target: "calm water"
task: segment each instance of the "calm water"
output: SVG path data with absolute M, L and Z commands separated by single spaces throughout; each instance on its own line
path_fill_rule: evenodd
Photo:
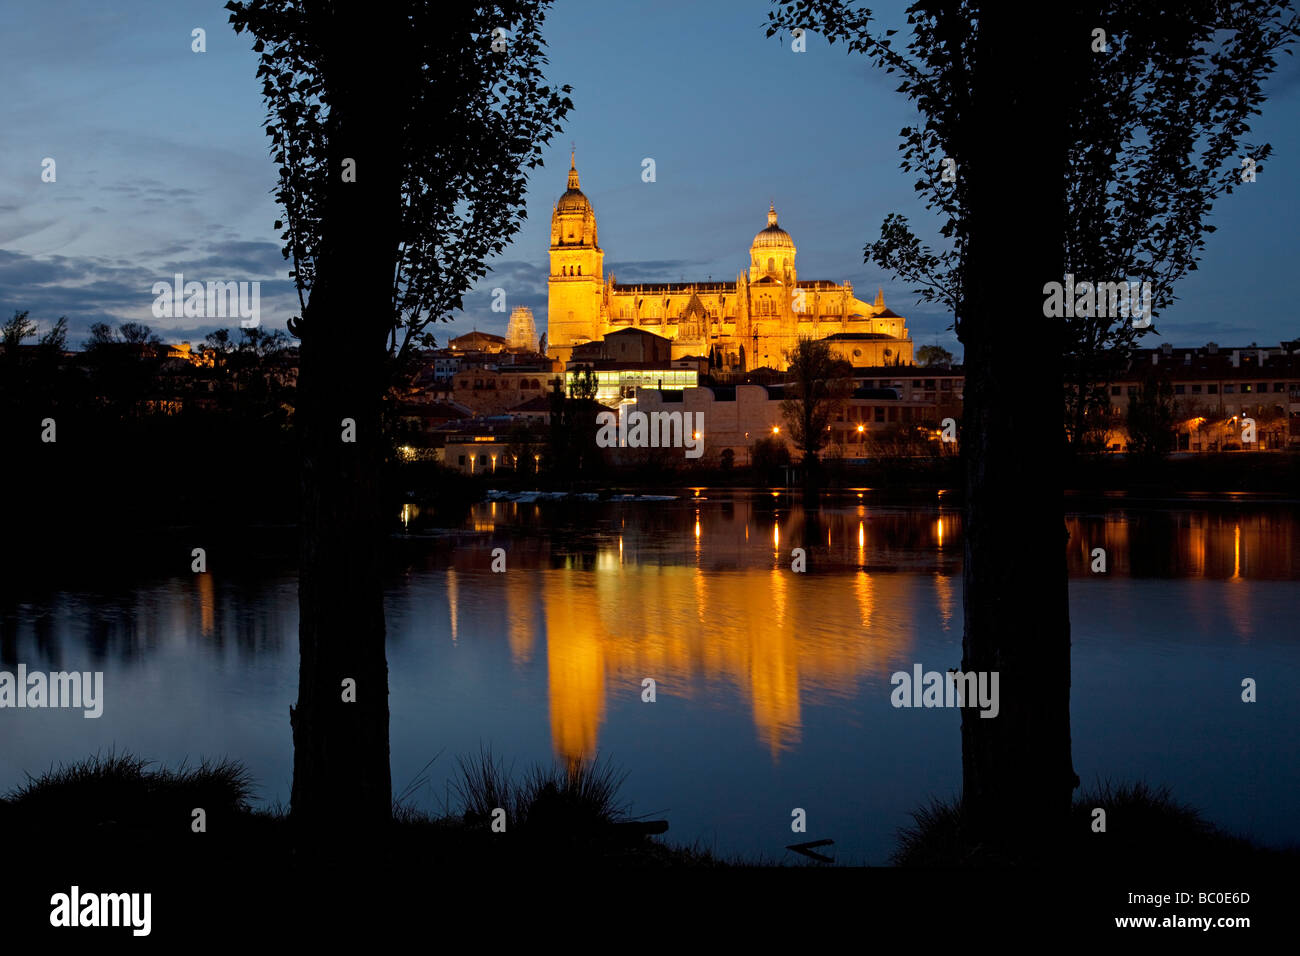
M 401 791 L 440 753 L 411 797 L 427 809 L 442 806 L 457 755 L 488 746 L 521 768 L 534 761 L 608 755 L 629 773 L 623 792 L 635 813 L 669 818 L 671 838 L 731 852 L 786 857 L 792 807 L 808 811 L 808 839 L 833 838 L 840 862 L 882 863 L 912 808 L 961 787 L 958 711 L 891 708 L 889 675 L 917 663 L 937 671 L 960 664 L 961 516 L 945 504 L 890 506 L 852 497 L 831 505 L 814 527 L 786 497 L 703 489 L 670 502 L 484 502 L 463 527 L 429 534 L 410 510 L 401 571 L 389 580 L 388 603 L 393 789 Z M 1300 842 L 1300 626 L 1300 514 L 1292 504 L 1197 503 L 1076 513 L 1070 517 L 1074 761 L 1082 780 L 1161 782 L 1229 828 L 1274 843 Z M 262 802 L 287 802 L 292 768 L 287 708 L 297 695 L 296 584 L 291 567 L 213 567 L 212 572 L 62 592 L 6 608 L 0 646 L 2 668 L 103 670 L 107 703 L 98 721 L 57 709 L 0 711 L 0 789 L 52 764 L 116 746 L 167 763 L 228 754 L 245 762 L 259 781 Z M 1090 574 L 1088 551 L 1106 547 L 1110 573 Z M 809 573 L 790 572 L 793 547 L 809 549 Z M 1259 703 L 1240 702 L 1241 678 L 1257 679 Z M 491 550 L 506 548 L 508 572 L 491 573 Z M 640 699 L 646 676 L 657 681 L 657 702 Z

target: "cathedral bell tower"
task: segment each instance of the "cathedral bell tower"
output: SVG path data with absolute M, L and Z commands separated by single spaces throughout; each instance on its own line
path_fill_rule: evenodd
M 599 339 L 603 332 L 602 297 L 603 289 L 603 253 L 598 244 L 596 219 L 590 203 L 581 190 L 575 158 L 572 154 L 567 188 L 553 209 L 550 252 L 550 274 L 548 278 L 548 352 L 551 357 L 569 361 L 574 345 Z

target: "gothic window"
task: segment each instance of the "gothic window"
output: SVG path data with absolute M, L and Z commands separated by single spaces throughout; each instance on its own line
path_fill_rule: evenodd
M 767 266 L 768 271 L 771 272 L 775 271 L 775 262 L 774 258 L 769 257 L 768 261 Z
M 581 267 L 580 264 L 577 268 L 577 275 L 581 276 Z

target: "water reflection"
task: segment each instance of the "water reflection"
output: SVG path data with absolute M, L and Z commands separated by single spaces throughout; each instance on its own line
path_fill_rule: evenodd
M 846 580 L 839 576 L 810 576 L 797 583 L 789 571 L 746 569 L 712 576 L 694 568 L 629 566 L 619 572 L 584 576 L 550 570 L 542 572 L 552 738 L 556 753 L 570 760 L 594 755 L 609 693 L 631 698 L 640 693 L 643 678 L 654 678 L 658 695 L 691 698 L 730 691 L 748 702 L 757 735 L 775 756 L 800 742 L 802 704 L 823 703 L 851 693 L 870 672 L 884 678 L 908 652 L 910 631 L 901 615 L 875 616 L 876 601 L 900 606 L 913 602 L 911 579 L 884 576 L 877 584 L 863 571 Z
M 804 709 L 851 695 L 870 676 L 882 681 L 909 655 L 921 608 L 934 607 L 936 629 L 959 641 L 961 514 L 952 508 L 832 507 L 811 524 L 798 507 L 762 497 L 664 506 L 588 504 L 585 517 L 595 528 L 618 527 L 617 535 L 573 534 L 563 505 L 546 547 L 527 552 L 529 574 L 508 575 L 505 632 L 516 663 L 531 661 L 535 640 L 545 639 L 552 746 L 557 755 L 572 761 L 594 755 L 612 694 L 630 700 L 650 676 L 661 693 L 689 698 L 733 692 L 746 702 L 757 737 L 775 758 L 800 744 Z M 1295 516 L 1272 509 L 1261 513 L 1224 515 L 1205 512 L 1119 512 L 1069 517 L 1069 574 L 1089 575 L 1093 548 L 1106 548 L 1109 576 L 1294 577 L 1296 555 L 1287 532 Z M 534 525 L 534 511 L 522 517 L 515 507 L 494 517 L 492 504 L 477 508 L 471 526 L 481 532 L 519 531 Z M 1239 637 L 1251 634 L 1250 604 L 1243 593 L 1229 607 Z M 796 581 L 783 539 L 808 549 L 808 571 Z M 930 596 L 915 593 L 917 578 L 898 571 L 925 571 L 933 587 Z M 529 617 L 534 587 L 542 594 L 543 627 Z M 453 571 L 448 574 L 454 640 L 456 611 Z M 472 549 L 451 557 L 462 564 L 479 562 Z M 754 533 L 769 546 L 753 548 Z
M 1109 574 L 1136 577 L 1196 577 L 1226 580 L 1279 580 L 1300 578 L 1300 552 L 1295 545 L 1296 511 L 1291 506 L 1269 508 L 1234 508 L 1221 511 L 1187 510 L 1115 511 L 1100 515 L 1074 515 L 1066 521 L 1070 534 L 1069 565 L 1071 574 L 1089 574 L 1092 548 L 1105 547 Z
M 394 780 L 408 778 L 445 744 L 453 754 L 486 743 L 523 761 L 550 754 L 576 761 L 605 748 L 644 777 L 649 807 L 673 806 L 674 821 L 738 819 L 751 811 L 708 806 L 698 774 L 717 771 L 711 789 L 731 807 L 785 785 L 846 808 L 834 835 L 858 836 L 875 819 L 886 843 L 909 809 L 960 782 L 957 725 L 951 713 L 895 712 L 888 706 L 888 674 L 919 661 L 931 668 L 960 663 L 962 521 L 959 509 L 936 501 L 903 507 L 851 496 L 810 521 L 788 497 L 707 491 L 669 503 L 489 502 L 474 507 L 455 528 L 438 528 L 413 505 L 403 510 L 388 589 Z M 0 606 L 0 668 L 105 669 L 108 704 L 103 720 L 60 722 L 42 713 L 5 714 L 14 730 L 0 759 L 0 790 L 19 782 L 23 772 L 118 744 L 158 759 L 225 753 L 247 760 L 269 799 L 285 799 L 292 760 L 286 714 L 296 690 L 297 594 L 293 568 L 217 563 L 207 573 L 149 577 L 4 597 Z M 1162 720 L 1161 741 L 1185 731 L 1186 748 L 1224 746 L 1215 759 L 1229 767 L 1239 738 L 1225 716 L 1204 705 L 1205 728 L 1149 687 L 1115 691 L 1157 668 L 1182 699 L 1219 699 L 1210 685 L 1226 667 L 1249 674 L 1260 651 L 1281 669 L 1297 658 L 1285 608 L 1300 577 L 1297 511 L 1287 505 L 1198 504 L 1196 508 L 1106 508 L 1067 519 L 1076 662 L 1074 708 L 1079 768 L 1091 768 L 1088 747 L 1145 773 L 1153 759 L 1145 738 L 1125 728 Z M 1269 764 L 1268 789 L 1290 786 L 1295 772 Z M 1205 788 L 1204 799 L 1228 813 L 1240 802 Z M 1289 753 L 1284 726 L 1258 746 Z M 642 680 L 656 680 L 657 710 L 641 702 Z M 492 573 L 492 550 L 507 550 L 508 573 Z M 871 790 L 883 766 L 897 768 L 889 788 Z M 1106 574 L 1091 571 L 1095 548 L 1106 549 Z M 806 549 L 807 571 L 791 570 L 795 547 Z M 1196 761 L 1170 758 L 1167 780 Z M 872 792 L 870 814 L 846 796 Z M 947 755 L 917 763 L 918 753 Z

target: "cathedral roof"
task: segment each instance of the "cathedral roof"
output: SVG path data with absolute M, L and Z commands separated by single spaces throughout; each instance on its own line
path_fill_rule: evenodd
M 703 282 L 629 283 L 618 282 L 613 284 L 614 290 L 621 293 L 640 292 L 648 294 L 665 292 L 678 294 L 689 291 L 701 291 L 707 293 L 721 291 L 734 291 L 736 285 L 735 281 L 730 282 L 704 281 Z
M 707 316 L 707 311 L 699 298 L 698 293 L 693 293 L 683 313 L 683 317 L 689 316 L 693 314 L 697 314 L 701 316 Z
M 556 208 L 556 213 L 592 213 L 592 208 L 590 202 L 580 188 L 580 182 L 576 166 L 576 157 L 571 154 L 571 166 L 568 176 L 567 189 L 558 202 Z
M 773 248 L 794 249 L 793 241 L 789 234 L 777 224 L 777 215 L 774 208 L 774 204 L 770 204 L 767 227 L 756 234 L 751 248 Z

